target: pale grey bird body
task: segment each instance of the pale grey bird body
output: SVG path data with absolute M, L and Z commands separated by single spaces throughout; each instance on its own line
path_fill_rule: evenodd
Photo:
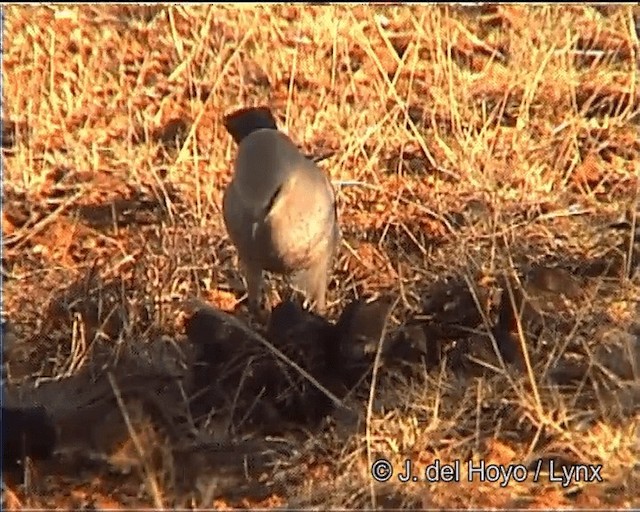
M 328 178 L 314 162 L 302 154 L 287 135 L 278 130 L 270 111 L 265 108 L 248 108 L 225 117 L 225 127 L 239 145 L 232 180 L 225 192 L 223 200 L 223 218 L 230 238 L 237 250 L 247 283 L 250 308 L 255 310 L 259 305 L 264 271 L 291 276 L 295 285 L 319 311 L 323 311 L 326 303 L 326 290 L 334 255 L 340 235 L 337 218 L 334 191 Z

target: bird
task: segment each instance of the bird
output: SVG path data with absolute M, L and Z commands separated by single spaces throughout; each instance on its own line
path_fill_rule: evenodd
M 246 281 L 250 312 L 258 313 L 260 308 L 264 271 L 287 276 L 293 288 L 301 291 L 311 308 L 321 314 L 325 311 L 328 282 L 341 235 L 338 219 L 335 191 L 328 177 L 309 157 L 305 156 L 285 133 L 278 129 L 274 116 L 269 107 L 243 107 L 225 116 L 223 121 L 224 127 L 238 146 L 231 180 L 224 192 L 222 210 L 224 223 L 230 239 L 237 250 L 240 267 Z

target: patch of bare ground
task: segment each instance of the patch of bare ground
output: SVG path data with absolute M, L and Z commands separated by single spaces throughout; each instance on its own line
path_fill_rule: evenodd
M 25 408 L 40 404 L 27 435 L 52 425 L 58 436 L 50 458 L 29 461 L 12 445 L 15 466 L 4 474 L 3 508 L 270 507 L 400 508 L 551 507 L 605 508 L 638 506 L 640 403 L 639 59 L 638 7 L 565 5 L 397 6 L 89 6 L 4 6 L 2 117 L 2 285 L 4 406 Z M 330 155 L 320 163 L 335 184 L 344 239 L 331 279 L 328 318 L 319 318 L 283 300 L 281 282 L 271 280 L 272 315 L 265 325 L 248 319 L 236 257 L 221 223 L 220 205 L 235 149 L 221 122 L 224 114 L 245 105 L 269 105 L 285 131 L 310 155 Z M 467 481 L 469 463 L 523 466 L 528 478 L 506 483 Z M 557 469 L 600 464 L 602 481 L 572 481 L 565 487 L 549 478 L 550 463 Z M 461 464 L 460 482 L 424 482 L 423 469 L 436 461 Z M 371 464 L 385 458 L 396 470 L 386 482 L 374 481 Z M 397 476 L 409 458 L 419 481 L 400 482 Z

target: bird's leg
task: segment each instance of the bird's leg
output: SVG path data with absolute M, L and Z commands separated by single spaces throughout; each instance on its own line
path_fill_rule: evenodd
M 311 267 L 295 272 L 292 276 L 292 285 L 303 292 L 313 309 L 319 314 L 324 314 L 326 307 L 326 293 L 329 275 L 329 269 L 332 255 L 328 254 L 327 255 L 317 259 L 315 263 Z
M 242 266 L 247 285 L 247 289 L 249 310 L 253 315 L 258 315 L 260 311 L 261 298 L 263 275 L 261 267 L 243 263 Z

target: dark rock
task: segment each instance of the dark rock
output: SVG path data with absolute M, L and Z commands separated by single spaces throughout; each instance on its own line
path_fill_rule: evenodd
M 57 433 L 52 421 L 44 407 L 36 406 L 37 407 L 18 408 L 2 407 L 2 469 L 17 469 L 20 463 L 26 456 L 34 460 L 46 460 L 52 456 L 57 442 Z

